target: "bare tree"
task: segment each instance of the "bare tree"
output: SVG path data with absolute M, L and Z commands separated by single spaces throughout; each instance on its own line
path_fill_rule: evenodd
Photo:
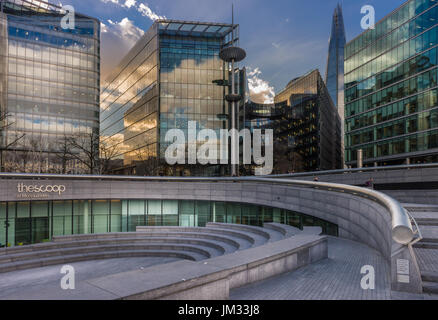
M 145 150 L 141 148 L 137 148 L 135 152 L 135 155 L 138 160 L 136 161 L 138 170 L 138 174 L 139 172 L 145 176 L 157 176 L 161 174 L 164 169 L 164 166 L 160 163 L 158 158 L 154 156 L 151 156 L 147 153 L 143 151 Z
M 58 145 L 58 149 L 56 153 L 55 152 L 55 156 L 59 161 L 61 165 L 60 168 L 60 173 L 65 174 L 67 173 L 67 167 L 68 163 L 74 159 L 71 154 L 70 147 L 70 139 L 65 134 L 63 137 L 59 139 L 57 145 Z
M 104 141 L 100 140 L 100 146 L 99 169 L 99 173 L 102 174 L 109 174 L 112 169 L 114 169 L 115 165 L 118 161 L 114 160 L 115 156 L 119 154 L 120 152 L 118 145 L 110 144 L 108 140 Z
M 21 140 L 22 140 L 25 135 L 26 134 L 19 134 L 15 136 L 13 140 L 9 142 L 6 141 L 6 136 L 4 133 L 6 130 L 14 124 L 14 122 L 7 121 L 11 114 L 5 111 L 1 110 L 0 111 L 0 164 L 0 171 L 4 171 L 4 151 L 6 151 L 14 146 Z
M 67 141 L 66 151 L 67 151 L 72 160 L 76 160 L 84 167 L 86 172 L 90 174 L 95 174 L 100 172 L 99 163 L 99 135 L 93 131 L 89 133 L 83 133 L 72 136 L 66 137 Z

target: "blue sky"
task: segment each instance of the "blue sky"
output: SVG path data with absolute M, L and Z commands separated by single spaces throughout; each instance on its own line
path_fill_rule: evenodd
M 236 22 L 240 24 L 240 46 L 246 49 L 247 55 L 244 65 L 250 68 L 253 89 L 265 97 L 272 96 L 273 91 L 278 92 L 293 78 L 301 75 L 314 68 L 318 68 L 323 76 L 325 75 L 326 62 L 333 10 L 338 2 L 342 4 L 348 42 L 362 32 L 360 22 L 363 16 L 360 12 L 363 5 L 373 5 L 376 11 L 376 22 L 405 2 L 405 0 L 240 0 L 63 0 L 61 4 L 72 4 L 77 11 L 99 18 L 105 25 L 102 36 L 102 60 L 103 76 L 119 61 L 141 35 L 143 31 L 147 30 L 158 16 L 180 20 L 223 22 L 231 22 L 231 4 L 234 3 Z

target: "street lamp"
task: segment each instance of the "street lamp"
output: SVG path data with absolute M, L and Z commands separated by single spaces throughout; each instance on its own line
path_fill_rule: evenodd
M 234 25 L 234 8 L 232 11 L 232 41 L 230 46 L 221 50 L 219 57 L 224 61 L 231 64 L 232 75 L 231 82 L 231 93 L 225 96 L 225 98 L 231 105 L 231 130 L 236 129 L 236 102 L 238 102 L 243 98 L 236 92 L 235 83 L 235 63 L 242 61 L 246 58 L 246 52 L 242 48 L 235 46 Z M 237 176 L 237 170 L 236 165 L 232 160 L 231 165 L 231 176 Z M 236 135 L 233 134 L 231 143 L 232 149 L 239 142 L 236 139 Z

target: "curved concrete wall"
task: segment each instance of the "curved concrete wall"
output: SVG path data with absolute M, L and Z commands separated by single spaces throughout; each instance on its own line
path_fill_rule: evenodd
M 364 198 L 357 195 L 278 184 L 245 181 L 239 182 L 218 182 L 126 181 L 100 180 L 76 180 L 72 177 L 58 180 L 26 180 L 4 179 L 0 180 L 0 201 L 57 200 L 127 199 L 156 199 L 179 200 L 204 200 L 247 203 L 291 210 L 306 214 L 332 222 L 339 226 L 339 236 L 364 243 L 378 250 L 389 260 L 391 255 L 391 247 L 393 243 L 391 231 L 391 216 L 389 211 L 381 205 L 369 199 Z M 34 199 L 21 198 L 17 186 L 22 183 L 28 185 L 64 185 L 66 190 L 62 193 L 46 193 L 43 198 Z

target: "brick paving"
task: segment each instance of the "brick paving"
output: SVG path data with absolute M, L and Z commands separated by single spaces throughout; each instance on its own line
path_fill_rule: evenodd
M 44 293 L 54 288 L 59 289 L 61 278 L 65 275 L 60 273 L 62 265 L 58 265 L 4 273 L 0 273 L 0 300 L 11 299 L 23 299 L 24 296 L 27 299 L 44 299 Z M 145 268 L 155 265 L 168 263 L 179 260 L 175 258 L 140 257 L 142 258 L 116 259 L 111 259 L 68 263 L 75 268 L 76 287 L 80 288 L 86 281 L 86 280 L 127 271 Z
M 415 248 L 415 251 L 417 258 L 418 263 L 421 271 L 425 271 L 438 272 L 438 250 L 430 249 L 419 248 Z
M 376 300 L 391 299 L 390 280 L 390 270 L 389 265 L 377 251 L 359 243 L 337 238 L 329 238 L 329 258 L 292 272 L 237 289 L 233 289 L 230 294 L 230 299 L 235 300 L 314 300 L 365 300 L 369 299 Z M 363 276 L 360 271 L 364 265 L 372 265 L 375 269 L 376 281 L 374 290 L 362 290 L 360 283 Z

